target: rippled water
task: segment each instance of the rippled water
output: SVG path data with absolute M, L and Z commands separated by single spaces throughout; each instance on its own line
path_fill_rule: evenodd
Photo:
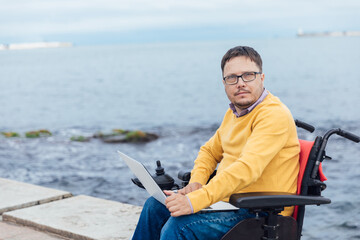
M 218 42 L 78 47 L 59 49 L 44 49 L 24 51 L 0 51 L 0 110 L 0 131 L 16 131 L 22 134 L 27 131 L 45 128 L 53 132 L 53 137 L 34 139 L 19 138 L 7 139 L 0 136 L 0 177 L 7 178 L 92 196 L 141 205 L 147 197 L 146 192 L 134 186 L 130 181 L 132 175 L 115 153 L 118 149 L 143 162 L 150 172 L 154 172 L 156 160 L 160 160 L 168 173 L 175 177 L 180 168 L 190 169 L 201 145 L 215 132 L 221 121 L 228 104 L 221 82 L 220 59 L 228 48 L 241 44 L 254 46 L 263 57 L 266 87 L 285 102 L 293 113 L 294 117 L 315 125 L 317 129 L 313 135 L 299 129 L 300 138 L 311 139 L 331 128 L 340 127 L 360 135 L 360 112 L 358 108 L 360 84 L 360 38 L 307 38 L 301 39 L 281 39 L 228 42 Z M 332 199 L 332 204 L 319 207 L 307 207 L 303 239 L 360 239 L 360 149 L 360 145 L 335 136 L 329 140 L 327 154 L 333 157 L 332 161 L 324 163 L 324 171 L 328 178 L 328 186 L 323 195 Z M 160 138 L 153 142 L 142 144 L 105 144 L 96 138 L 87 143 L 71 142 L 70 137 L 74 135 L 90 136 L 97 131 L 109 132 L 112 128 L 139 129 L 159 134 Z

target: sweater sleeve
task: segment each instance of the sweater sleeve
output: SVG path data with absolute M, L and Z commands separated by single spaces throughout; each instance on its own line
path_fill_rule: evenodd
M 222 171 L 215 176 L 208 184 L 197 190 L 188 194 L 190 200 L 195 212 L 196 212 L 228 197 L 232 194 L 248 186 L 258 180 L 266 167 L 285 145 L 289 137 L 288 131 L 292 117 L 280 109 L 269 108 L 259 113 L 252 124 L 252 132 L 247 141 L 240 155 L 235 161 Z M 217 154 L 214 159 L 220 159 Z M 215 141 L 216 139 L 211 140 Z
M 202 184 L 202 186 L 206 184 L 210 176 L 215 170 L 217 165 L 221 160 L 223 151 L 221 145 L 221 140 L 219 134 L 219 128 L 214 135 L 210 138 L 208 142 L 201 147 L 197 158 L 196 158 L 193 170 L 191 172 L 191 178 L 189 183 L 197 182 Z

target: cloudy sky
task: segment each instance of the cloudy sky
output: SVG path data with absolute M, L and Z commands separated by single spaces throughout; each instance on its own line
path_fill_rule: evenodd
M 100 0 L 0 0 L 0 43 L 39 41 L 70 41 L 79 44 L 101 44 L 123 42 L 151 42 L 172 41 L 217 40 L 243 38 L 276 37 L 294 37 L 300 27 L 306 32 L 321 31 L 327 31 L 360 30 L 360 0 L 234 0 Z

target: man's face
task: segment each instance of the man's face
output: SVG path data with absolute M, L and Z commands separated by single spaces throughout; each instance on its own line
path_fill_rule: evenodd
M 256 79 L 250 82 L 244 82 L 240 77 L 237 84 L 232 85 L 228 85 L 223 82 L 225 87 L 225 91 L 231 103 L 235 105 L 236 110 L 239 112 L 243 109 L 245 109 L 252 105 L 261 95 L 263 91 L 264 87 L 264 74 L 256 74 Z M 225 65 L 223 75 L 225 77 L 232 75 L 241 75 L 247 72 L 260 72 L 259 68 L 250 58 L 243 56 L 231 58 Z

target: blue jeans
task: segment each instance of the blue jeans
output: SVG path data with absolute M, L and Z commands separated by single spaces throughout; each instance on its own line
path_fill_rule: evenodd
M 153 240 L 157 239 L 166 240 L 175 240 L 204 239 L 209 240 L 214 239 L 218 240 L 227 232 L 240 221 L 244 219 L 255 217 L 255 214 L 251 214 L 247 209 L 241 209 L 234 211 L 199 213 L 177 217 L 171 217 L 167 208 L 162 204 L 152 197 L 150 197 L 145 203 L 139 219 L 139 221 L 133 236 L 133 240 Z

